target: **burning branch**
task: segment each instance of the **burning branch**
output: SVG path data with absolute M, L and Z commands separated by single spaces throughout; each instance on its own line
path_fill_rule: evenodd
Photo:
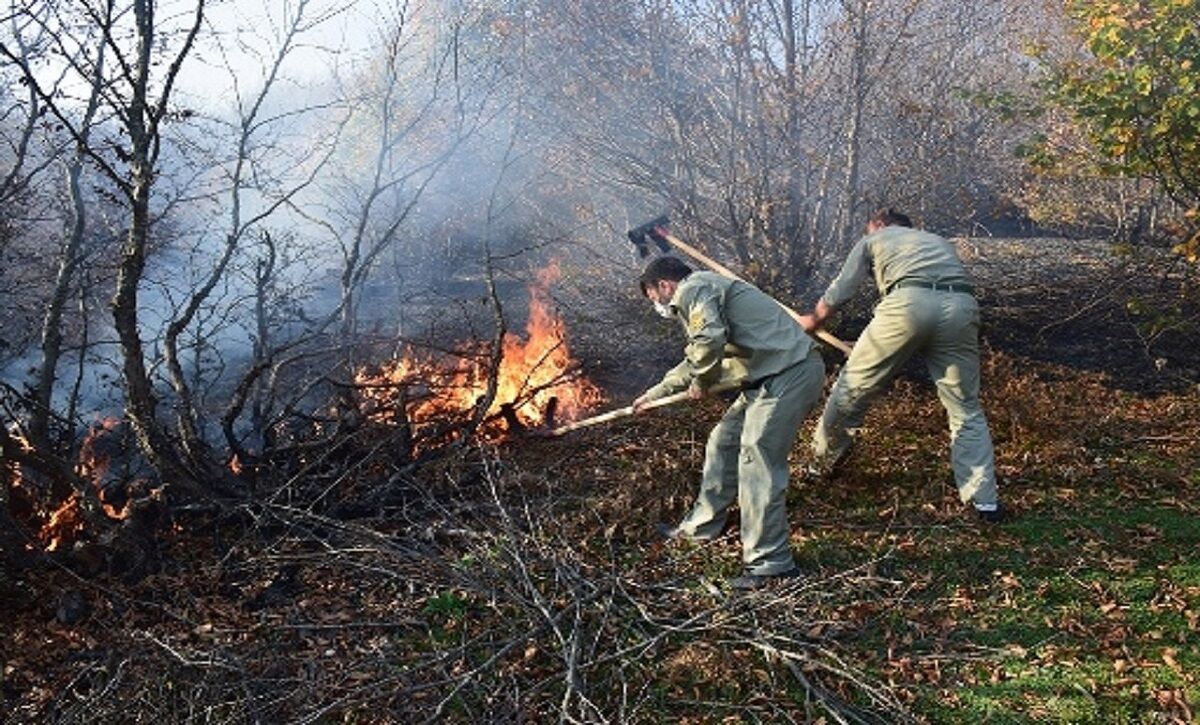
M 470 425 L 465 432 L 467 436 L 477 430 L 496 398 L 499 388 L 499 382 L 503 361 L 504 351 L 503 344 L 507 331 L 502 304 L 496 290 L 495 281 L 495 272 L 489 236 L 485 234 L 483 242 L 484 246 L 485 270 L 489 299 L 496 327 L 495 336 L 491 344 L 488 368 L 486 377 L 487 383 L 485 392 L 475 406 Z M 515 411 L 510 414 L 515 419 Z M 489 204 L 489 222 L 491 208 Z
M 372 422 L 396 425 L 401 419 L 413 429 L 414 450 L 421 451 L 480 435 L 486 440 L 497 440 L 523 428 L 544 426 L 547 412 L 573 419 L 597 405 L 604 398 L 600 390 L 580 374 L 578 363 L 571 356 L 564 325 L 549 304 L 548 288 L 559 272 L 553 264 L 538 274 L 538 282 L 530 288 L 530 312 L 524 339 L 504 330 L 502 308 L 490 286 L 498 333 L 488 349 L 485 363 L 479 346 L 460 346 L 457 361 L 444 356 L 418 357 L 410 351 L 372 374 L 363 369 L 354 379 L 364 416 Z M 410 394 L 418 384 L 423 388 L 419 395 Z M 401 407 L 406 415 L 396 415 Z

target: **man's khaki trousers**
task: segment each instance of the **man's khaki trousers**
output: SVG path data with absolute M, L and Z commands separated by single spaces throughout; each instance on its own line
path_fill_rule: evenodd
M 948 418 L 953 472 L 961 501 L 985 505 L 997 503 L 993 444 L 979 400 L 980 377 L 978 340 L 979 316 L 977 301 L 969 294 L 914 288 L 893 290 L 877 305 L 874 317 L 856 343 L 829 396 L 814 437 L 814 451 L 819 461 L 832 462 L 847 450 L 851 442 L 848 430 L 860 426 L 870 405 L 909 358 L 919 353 L 924 359 Z
M 790 528 L 786 508 L 789 470 L 788 457 L 800 424 L 819 399 L 824 380 L 824 366 L 816 347 L 806 359 L 765 380 L 758 387 L 742 391 L 709 435 L 701 484 L 695 505 L 678 527 L 690 539 L 707 540 L 719 536 L 725 524 L 727 511 L 736 499 L 740 512 L 740 532 L 745 570 L 758 575 L 774 575 L 793 569 L 795 565 L 789 544 Z

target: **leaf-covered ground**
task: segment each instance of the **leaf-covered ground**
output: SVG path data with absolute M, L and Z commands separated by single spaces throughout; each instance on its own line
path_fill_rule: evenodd
M 811 417 L 793 450 L 794 482 L 789 498 L 794 549 L 805 576 L 771 591 L 731 596 L 722 582 L 740 567 L 735 525 L 720 541 L 702 546 L 658 543 L 652 525 L 681 517 L 692 500 L 707 431 L 723 409 L 718 401 L 676 408 L 551 440 L 532 439 L 467 452 L 400 480 L 369 460 L 330 478 L 328 499 L 349 499 L 384 480 L 394 488 L 381 515 L 345 521 L 329 517 L 330 500 L 290 499 L 287 491 L 217 519 L 204 512 L 178 516 L 159 573 L 134 583 L 78 576 L 59 566 L 0 582 L 3 604 L 1 711 L 11 722 L 424 722 L 634 721 L 639 722 L 1192 722 L 1200 702 L 1200 388 L 1133 392 L 1112 374 L 1072 368 L 1009 349 L 986 350 L 984 394 L 1011 522 L 979 524 L 957 500 L 950 478 L 943 414 L 928 382 L 905 376 L 871 413 L 850 466 L 833 481 L 803 479 Z
M 529 441 L 444 465 L 385 518 L 340 523 L 280 502 L 254 510 L 258 519 L 197 535 L 198 521 L 168 541 L 170 568 L 137 584 L 78 580 L 62 569 L 32 582 L 8 583 L 4 653 L 4 703 L 12 721 L 212 720 L 407 721 L 433 716 L 461 720 L 629 720 L 814 719 L 1110 722 L 1191 720 L 1200 698 L 1200 510 L 1200 401 L 1194 391 L 1148 398 L 1114 390 L 1104 377 L 1035 364 L 994 352 L 987 356 L 987 404 L 1013 521 L 998 526 L 977 524 L 957 501 L 949 479 L 940 411 L 927 385 L 903 380 L 871 417 L 849 470 L 830 482 L 798 481 L 790 495 L 794 549 L 807 577 L 771 592 L 729 597 L 721 581 L 739 568 L 736 531 L 708 546 L 658 544 L 651 526 L 681 515 L 690 501 L 706 429 L 721 411 L 716 402 L 551 441 Z M 93 608 L 87 620 L 67 627 L 53 613 L 65 590 L 81 591 Z M 804 435 L 795 452 L 797 467 L 805 461 Z

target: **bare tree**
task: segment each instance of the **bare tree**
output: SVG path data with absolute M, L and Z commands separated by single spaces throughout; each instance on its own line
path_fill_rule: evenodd
M 602 6 L 564 6 L 531 0 L 512 10 L 506 28 L 523 33 L 534 58 L 554 52 L 554 67 L 536 66 L 526 81 L 536 95 L 545 134 L 578 158 L 577 175 L 613 192 L 617 216 L 631 208 L 672 209 L 682 229 L 718 257 L 731 258 L 756 280 L 796 294 L 818 268 L 831 263 L 856 234 L 865 205 L 891 199 L 922 205 L 938 219 L 969 217 L 990 193 L 1001 194 L 1017 164 L 1007 150 L 1004 114 L 981 102 L 977 91 L 991 84 L 1028 80 L 1015 47 L 1038 10 L 1025 8 L 1017 21 L 1005 19 L 1013 8 L 964 6 L 939 0 L 793 0 L 752 3 L 741 0 L 698 0 L 680 3 L 617 2 Z M 916 136 L 912 125 L 914 100 L 927 114 Z M 962 190 L 977 190 L 965 204 Z
M 128 225 L 120 253 L 116 285 L 112 301 L 113 322 L 120 344 L 128 415 L 142 451 L 161 476 L 192 495 L 203 494 L 195 473 L 186 468 L 156 416 L 158 400 L 146 366 L 145 352 L 139 330 L 138 292 L 145 268 L 152 224 L 151 206 L 162 142 L 162 127 L 169 114 L 172 95 L 182 64 L 190 53 L 204 20 L 204 0 L 196 0 L 189 19 L 180 26 L 181 40 L 173 51 L 165 50 L 169 37 L 163 37 L 163 20 L 156 16 L 160 5 L 154 0 L 134 0 L 118 8 L 114 0 L 80 3 L 74 7 L 80 22 L 53 29 L 60 33 L 82 32 L 96 38 L 111 55 L 113 74 L 107 76 L 108 65 L 74 65 L 70 68 L 91 87 L 101 87 L 101 103 L 126 136 L 126 144 L 109 137 L 97 144 L 72 108 L 45 86 L 40 74 L 11 49 L 0 46 L 0 53 L 21 68 L 25 82 L 35 90 L 41 102 L 93 164 L 118 188 L 128 208 Z M 24 11 L 37 20 L 38 2 Z M 164 64 L 157 54 L 166 55 Z
M 74 63 L 79 66 L 91 65 L 89 92 L 78 128 L 74 151 L 64 164 L 65 180 L 70 203 L 66 239 L 61 249 L 56 279 L 48 300 L 41 335 L 41 360 L 32 390 L 32 406 L 29 425 L 30 440 L 36 446 L 50 451 L 49 429 L 55 385 L 63 343 L 63 314 L 70 299 L 77 272 L 85 257 L 84 242 L 87 229 L 87 211 L 82 181 L 87 154 L 101 97 L 106 48 L 102 41 L 94 47 L 94 58 L 79 57 Z
M 274 92 L 284 64 L 305 32 L 324 21 L 326 16 L 309 17 L 310 3 L 305 0 L 290 8 L 291 16 L 286 18 L 281 41 L 264 69 L 264 83 L 244 101 L 237 83 L 237 71 L 229 69 L 238 93 L 239 117 L 236 124 L 236 151 L 228 167 L 228 205 L 229 223 L 218 257 L 166 329 L 163 342 L 166 368 L 177 400 L 180 439 L 191 466 L 201 468 L 211 461 L 200 425 L 194 393 L 180 357 L 180 337 L 197 321 L 197 316 L 226 274 L 228 267 L 249 233 L 281 209 L 289 207 L 297 196 L 316 179 L 335 148 L 338 134 L 335 130 L 330 139 L 288 162 L 294 168 L 307 168 L 298 179 L 273 192 L 266 187 L 272 171 L 253 161 L 258 139 L 283 121 L 294 122 L 306 113 L 313 113 L 317 108 L 310 106 L 266 114 L 263 107 Z M 248 214 L 244 211 L 243 198 L 252 182 L 261 196 L 259 208 Z
M 452 77 L 455 49 L 453 43 L 443 46 L 423 70 L 429 77 L 408 78 L 415 62 L 419 67 L 424 61 L 409 54 L 419 37 L 410 31 L 409 5 L 404 4 L 386 33 L 383 50 L 381 77 L 361 101 L 361 109 L 368 117 L 361 120 L 372 128 L 370 139 L 374 145 L 370 178 L 355 199 L 346 230 L 336 230 L 342 256 L 340 313 L 342 338 L 347 341 L 354 335 L 358 318 L 357 295 L 382 253 L 391 246 L 428 185 L 447 161 L 462 137 L 463 129 L 446 129 L 448 137 L 434 141 L 444 143 L 441 149 L 422 149 L 431 131 L 436 135 L 444 129 L 445 118 L 434 115 L 446 108 L 442 101 Z
M 131 224 L 122 250 L 116 290 L 112 303 L 114 322 L 121 343 L 129 416 L 141 448 L 160 475 L 179 484 L 184 491 L 195 494 L 204 492 L 193 472 L 184 468 L 156 417 L 157 399 L 145 365 L 145 356 L 138 328 L 138 288 L 145 266 L 150 227 L 150 206 L 161 142 L 161 125 L 166 117 L 174 83 L 202 25 L 205 0 L 197 0 L 193 19 L 182 42 L 169 61 L 156 98 L 152 97 L 152 73 L 157 66 L 152 57 L 156 45 L 155 2 L 151 0 L 134 0 L 136 51 L 132 62 L 122 53 L 118 54 L 121 71 L 119 78 L 129 92 L 128 100 L 118 109 L 131 145 L 119 155 L 127 160 L 128 173 L 113 179 L 127 196 L 130 206 Z M 105 32 L 107 43 L 116 44 L 110 24 Z
M 45 250 L 52 247 L 53 241 L 42 237 L 53 234 L 48 218 L 52 217 L 55 195 L 45 170 L 55 163 L 62 149 L 61 139 L 46 118 L 45 109 L 36 87 L 24 81 L 24 67 L 47 62 L 54 50 L 51 34 L 42 29 L 41 17 L 29 17 L 14 6 L 0 24 L 0 58 L 5 59 L 0 70 L 0 147 L 0 255 L 3 259 L 0 274 L 0 317 L 5 331 L 0 340 L 0 362 L 23 356 L 36 331 L 34 319 L 44 311 L 20 292 L 42 287 L 45 272 L 40 268 Z M 47 81 L 56 88 L 62 74 Z
M 3 121 L 8 123 L 15 119 L 15 134 L 5 137 L 7 157 L 4 161 L 8 167 L 0 178 L 0 204 L 7 204 L 26 187 L 34 176 L 52 162 L 53 154 L 39 160 L 34 160 L 30 147 L 42 115 L 41 101 L 36 88 L 25 82 L 23 97 L 14 96 L 6 101 L 2 116 Z M 4 56 L 10 56 L 9 62 L 19 69 L 27 67 L 39 56 L 45 41 L 45 33 L 37 22 L 29 23 L 22 13 L 13 11 L 6 20 L 8 35 L 13 47 L 9 49 L 5 44 Z M 26 36 L 32 32 L 32 37 Z
M 270 322 L 273 308 L 295 305 L 295 298 L 280 291 L 285 267 L 290 261 L 285 244 L 295 246 L 291 234 L 262 229 L 255 268 L 245 272 L 252 285 L 254 345 L 252 358 L 221 418 L 223 435 L 240 462 L 285 454 L 296 441 L 276 440 L 275 433 L 290 415 L 302 420 L 302 399 L 330 383 L 348 395 L 351 388 L 344 384 L 357 359 L 362 294 L 386 253 L 409 238 L 403 233 L 430 186 L 467 140 L 493 119 L 490 101 L 497 78 L 491 57 L 466 58 L 459 35 L 464 19 L 461 15 L 434 16 L 450 30 L 442 35 L 426 33 L 413 8 L 402 4 L 389 21 L 373 64 L 348 81 L 354 92 L 344 94 L 349 111 L 341 144 L 318 180 L 290 205 L 293 213 L 336 240 L 338 297 L 333 307 L 310 319 L 305 315 L 299 333 L 281 334 Z M 259 436 L 263 447 L 257 453 L 248 447 L 237 423 L 249 407 L 250 435 Z M 365 175 L 363 158 L 371 159 Z M 315 370 L 305 370 L 322 360 Z

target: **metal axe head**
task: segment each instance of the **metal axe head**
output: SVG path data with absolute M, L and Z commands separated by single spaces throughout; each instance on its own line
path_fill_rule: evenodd
M 660 252 L 665 253 L 670 251 L 671 247 L 664 237 L 656 230 L 660 227 L 665 227 L 669 226 L 670 221 L 668 216 L 664 215 L 629 230 L 627 236 L 636 249 L 640 258 L 645 258 L 650 254 L 649 241 L 653 241 Z

